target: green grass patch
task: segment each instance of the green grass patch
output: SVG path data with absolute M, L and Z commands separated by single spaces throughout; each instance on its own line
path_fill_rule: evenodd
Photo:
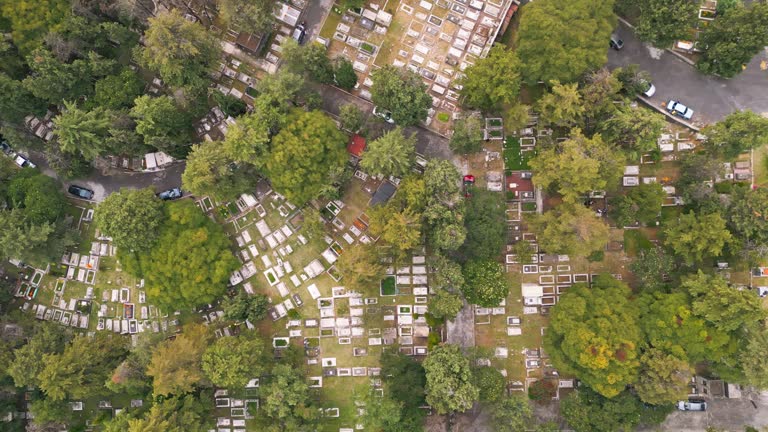
M 395 281 L 395 276 L 389 276 L 382 280 L 381 285 L 381 295 L 387 295 L 389 296 L 398 294 L 397 293 Z
M 522 205 L 522 210 L 524 211 L 533 212 L 531 211 L 536 211 L 537 207 L 536 203 L 532 202 L 524 202 Z
M 516 171 L 529 170 L 529 161 L 533 155 L 533 151 L 522 151 L 522 149 L 518 138 L 510 137 L 504 146 L 503 153 L 505 169 L 509 171 Z
M 661 211 L 660 224 L 662 226 L 666 225 L 676 220 L 679 216 L 681 212 L 681 208 L 677 206 L 668 206 L 666 207 L 662 207 Z
M 653 245 L 649 239 L 639 230 L 624 230 L 624 249 L 629 256 L 636 256 L 642 250 L 652 249 Z
M 437 114 L 437 119 L 442 122 L 447 122 L 451 119 L 450 118 L 449 114 L 441 112 Z

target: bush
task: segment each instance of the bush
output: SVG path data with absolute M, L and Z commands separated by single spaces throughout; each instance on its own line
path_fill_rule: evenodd
M 554 380 L 543 379 L 535 382 L 529 387 L 528 391 L 528 395 L 530 399 L 536 401 L 551 400 L 556 394 L 557 390 L 557 386 Z

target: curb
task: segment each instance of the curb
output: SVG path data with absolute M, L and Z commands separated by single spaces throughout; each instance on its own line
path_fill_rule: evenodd
M 694 66 L 696 63 L 681 54 L 670 48 L 665 48 L 665 50 L 675 56 L 682 61 L 689 64 L 689 65 Z M 616 15 L 617 19 L 622 23 L 634 31 L 635 27 L 625 19 L 620 16 Z
M 696 132 L 700 132 L 700 128 L 696 126 L 691 123 L 687 122 L 680 118 L 671 114 L 664 109 L 657 106 L 649 99 L 645 97 L 638 95 L 637 99 L 658 112 L 662 113 L 668 118 L 679 124 L 680 124 Z

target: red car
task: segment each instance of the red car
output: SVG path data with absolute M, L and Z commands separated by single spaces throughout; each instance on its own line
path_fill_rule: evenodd
M 465 195 L 466 198 L 470 198 L 472 195 L 472 191 L 475 181 L 475 177 L 472 175 L 465 175 L 463 178 L 463 184 Z

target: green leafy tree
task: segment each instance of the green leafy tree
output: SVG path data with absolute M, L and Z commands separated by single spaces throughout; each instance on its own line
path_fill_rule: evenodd
M 529 162 L 531 169 L 536 172 L 533 180 L 536 185 L 546 189 L 554 189 L 561 194 L 566 202 L 575 202 L 583 195 L 589 192 L 614 187 L 623 174 L 624 159 L 623 155 L 604 142 L 600 135 L 595 135 L 591 138 L 584 136 L 579 129 L 574 129 L 571 134 L 571 138 L 556 145 L 539 151 L 537 155 Z
M 312 424 L 317 416 L 317 409 L 312 404 L 310 390 L 305 377 L 301 370 L 296 369 L 286 364 L 278 364 L 272 369 L 271 380 L 267 385 L 261 387 L 261 408 L 267 416 L 280 424 L 282 430 L 299 430 L 300 426 Z
M 666 124 L 665 117 L 651 110 L 641 107 L 622 106 L 615 110 L 612 116 L 599 123 L 597 129 L 606 141 L 619 146 L 629 151 L 637 153 L 647 152 L 655 150 L 657 145 L 657 140 Z
M 145 95 L 134 100 L 134 106 L 130 111 L 130 116 L 136 121 L 136 132 L 142 135 L 146 144 L 161 150 L 169 151 L 175 148 L 189 143 L 191 126 L 190 117 L 175 104 L 173 98 L 168 96 L 152 97 Z
M 270 0 L 222 0 L 219 5 L 220 9 L 220 17 L 232 28 L 238 31 L 256 33 L 266 33 L 270 31 L 274 25 L 275 21 L 273 13 L 276 6 L 274 2 Z
M 356 403 L 364 405 L 364 411 L 359 420 L 366 430 L 370 430 L 382 432 L 390 432 L 419 429 L 422 425 L 415 423 L 406 423 L 403 414 L 403 403 L 388 397 L 381 397 L 368 390 Z
M 671 46 L 675 40 L 688 38 L 689 30 L 696 24 L 699 1 L 691 0 L 645 0 L 639 3 L 640 15 L 634 31 L 639 39 L 660 48 L 665 48 Z
M 248 109 L 248 105 L 243 100 L 228 94 L 224 94 L 219 91 L 213 91 L 212 96 L 214 101 L 222 110 L 227 116 L 238 117 L 244 115 Z
M 104 234 L 112 238 L 115 245 L 119 248 L 123 248 L 131 251 L 142 252 L 148 251 L 154 246 L 164 219 L 163 204 L 155 195 L 152 189 L 129 190 L 123 189 L 118 192 L 110 194 L 97 208 L 95 215 L 95 223 Z
M 463 306 L 463 300 L 461 296 L 445 290 L 439 289 L 436 294 L 430 297 L 428 305 L 430 315 L 437 319 L 453 320 L 456 317 Z
M 139 335 L 135 344 L 131 344 L 131 351 L 127 357 L 112 371 L 111 375 L 105 383 L 105 386 L 114 393 L 119 393 L 142 397 L 147 395 L 151 389 L 152 381 L 146 374 L 147 368 L 152 358 L 154 348 L 166 339 L 163 334 L 158 334 L 145 332 Z
M 0 120 L 12 123 L 21 123 L 26 116 L 30 114 L 41 116 L 45 114 L 45 102 L 37 98 L 23 86 L 22 82 L 13 79 L 4 73 L 0 73 L 0 91 L 4 96 L 0 101 Z
M 519 94 L 521 78 L 520 72 L 521 64 L 515 52 L 501 44 L 495 44 L 490 50 L 487 57 L 479 59 L 475 64 L 470 66 L 464 71 L 465 77 L 460 81 L 463 87 L 461 91 L 462 101 L 465 106 L 472 108 L 477 108 L 488 111 L 503 105 L 508 105 L 516 101 Z
M 405 127 L 417 124 L 426 119 L 428 110 L 432 104 L 432 99 L 427 92 L 426 86 L 418 75 L 408 70 L 402 70 L 389 65 L 375 71 L 372 75 L 373 84 L 371 88 L 372 102 L 380 108 L 378 109 L 391 111 L 393 120 L 401 126 Z
M 104 393 L 104 383 L 127 352 L 127 347 L 124 339 L 103 333 L 97 333 L 94 337 L 82 335 L 74 338 L 72 342 L 66 346 L 62 354 L 47 354 L 43 356 L 43 367 L 38 376 L 40 388 L 51 399 L 57 401 L 68 399 L 83 399 Z
M 159 74 L 162 79 L 169 85 L 173 87 L 201 87 L 207 85 L 207 75 L 219 58 L 221 50 L 218 40 L 205 29 L 202 25 L 186 20 L 178 10 L 174 9 L 170 12 L 162 12 L 149 20 L 149 27 L 144 34 L 144 47 L 134 51 L 134 57 L 139 64 L 148 69 Z
M 401 128 L 397 127 L 370 143 L 363 154 L 360 164 L 362 169 L 371 174 L 382 177 L 388 177 L 390 176 L 401 177 L 410 171 L 415 158 L 415 146 L 416 140 L 415 133 L 409 136 L 405 136 Z
M 564 372 L 573 374 L 603 396 L 611 398 L 622 392 L 627 385 L 636 382 L 640 363 L 640 349 L 645 341 L 639 326 L 637 309 L 630 303 L 631 292 L 625 284 L 608 276 L 601 276 L 594 282 L 591 288 L 582 284 L 576 284 L 567 291 L 552 310 L 551 319 L 544 341 L 545 349 L 550 355 L 555 366 Z
M 739 290 L 730 286 L 726 280 L 718 275 L 706 275 L 700 271 L 682 282 L 682 288 L 692 296 L 692 310 L 694 314 L 702 318 L 713 325 L 718 329 L 727 332 L 733 332 L 746 327 L 752 327 L 766 318 L 767 314 L 761 305 L 762 301 L 754 293 L 747 290 Z
M 13 350 L 13 359 L 9 364 L 6 372 L 13 380 L 14 385 L 19 388 L 26 387 L 40 387 L 40 374 L 46 366 L 43 360 L 46 355 L 60 354 L 66 346 L 67 338 L 65 334 L 60 327 L 55 324 L 46 323 L 35 328 L 35 332 L 26 344 Z
M 432 277 L 429 284 L 437 289 L 444 289 L 450 292 L 456 292 L 460 291 L 464 284 L 464 279 L 461 266 L 458 263 L 447 257 L 442 255 L 434 255 L 430 261 L 430 265 L 433 270 Z
M 390 204 L 372 207 L 367 213 L 370 221 L 369 228 L 371 233 L 387 243 L 393 246 L 401 253 L 411 250 L 421 242 L 421 227 L 419 215 L 408 209 L 401 210 Z
M 465 282 L 463 292 L 468 301 L 483 307 L 496 307 L 508 295 L 509 289 L 509 284 L 502 271 L 502 266 L 494 261 L 486 260 L 481 261 L 476 260 L 467 262 L 464 266 L 463 273 Z
M 619 93 L 622 88 L 622 84 L 615 75 L 607 68 L 601 68 L 586 75 L 583 83 L 579 91 L 581 98 L 581 104 L 583 108 L 583 120 L 584 128 L 590 135 L 596 130 L 597 126 L 613 115 L 618 110 L 615 101 L 620 99 Z
M 45 428 L 50 428 L 63 427 L 64 424 L 68 424 L 73 421 L 74 414 L 68 402 L 63 400 L 55 400 L 51 398 L 36 399 L 29 405 L 29 410 L 34 417 L 30 423 Z
M 224 318 L 229 320 L 242 322 L 247 320 L 253 324 L 255 324 L 266 316 L 269 306 L 269 298 L 262 294 L 256 294 L 252 295 L 248 294 L 244 291 L 240 291 L 236 296 L 225 299 L 222 305 L 224 313 Z
M 466 240 L 462 252 L 467 258 L 488 259 L 495 259 L 502 249 L 505 241 L 506 225 L 505 205 L 500 195 L 491 191 L 476 190 L 472 199 L 468 200 L 465 221 L 465 226 L 467 230 Z
M 187 159 L 185 170 L 182 175 L 182 184 L 185 189 L 198 196 L 213 195 L 222 199 L 233 198 L 244 191 L 242 177 L 238 177 L 238 170 L 232 168 L 231 161 L 216 142 L 207 142 L 198 145 L 194 145 Z
M 211 427 L 211 412 L 202 402 L 191 395 L 181 397 L 166 398 L 153 405 L 143 418 L 127 419 L 128 429 L 123 429 L 123 425 L 117 424 L 114 431 L 143 432 L 165 431 L 170 432 L 204 432 Z M 119 423 L 121 415 L 116 418 Z M 107 432 L 114 432 L 108 428 Z
M 456 411 L 461 412 L 470 409 L 479 397 L 479 391 L 472 381 L 472 374 L 468 360 L 462 353 L 457 345 L 442 345 L 432 350 L 423 364 L 426 374 L 426 402 L 440 414 L 445 414 Z
M 65 0 L 15 1 L 4 0 L 0 2 L 0 11 L 4 19 L 9 22 L 12 36 L 14 43 L 22 53 L 28 53 L 40 45 L 48 32 L 56 29 L 59 25 L 70 13 L 70 3 Z
M 450 160 L 442 160 L 432 159 L 427 164 L 423 176 L 427 198 L 430 204 L 438 203 L 455 209 L 457 203 L 461 200 L 461 190 L 459 184 L 461 176 L 455 165 Z
M 640 93 L 645 92 L 651 80 L 650 74 L 646 71 L 640 70 L 638 64 L 630 64 L 624 67 L 614 69 L 612 73 L 613 73 L 622 85 L 622 90 L 625 95 L 631 99 L 634 99 Z
M 153 390 L 155 395 L 175 395 L 179 396 L 192 391 L 197 386 L 204 384 L 205 375 L 202 369 L 202 356 L 213 340 L 213 336 L 207 327 L 201 324 L 193 324 L 185 327 L 183 333 L 172 340 L 167 340 L 154 349 L 146 374 L 153 378 Z
M 613 1 L 605 1 L 598 4 L 585 0 L 570 1 L 566 0 L 546 0 L 533 3 L 522 11 L 519 31 L 516 38 L 517 54 L 523 64 L 522 75 L 525 81 L 530 84 L 542 81 L 558 80 L 562 82 L 573 82 L 586 71 L 600 67 L 606 63 L 609 36 L 615 27 L 615 18 L 613 14 Z
M 705 148 L 714 154 L 729 159 L 735 158 L 740 154 L 759 147 L 768 142 L 768 119 L 749 110 L 735 111 L 718 122 L 703 129 L 702 133 L 706 135 Z
M 605 397 L 586 387 L 581 387 L 578 391 L 574 392 L 563 400 L 560 407 L 560 413 L 571 428 L 577 432 L 629 432 L 635 429 L 639 424 L 650 425 L 660 424 L 673 409 L 671 405 L 666 405 L 654 407 L 643 404 L 637 397 L 628 391 L 624 391 L 612 398 Z
M 345 249 L 336 264 L 337 268 L 344 278 L 344 285 L 355 290 L 361 290 L 367 287 L 376 285 L 384 275 L 386 269 L 382 262 L 376 246 L 372 244 L 367 244 L 357 243 Z
M 646 291 L 652 291 L 657 290 L 664 286 L 664 279 L 670 275 L 675 269 L 674 260 L 660 248 L 652 248 L 652 249 L 640 251 L 637 258 L 630 265 L 630 269 L 638 281 L 640 286 Z
M 131 107 L 137 97 L 141 96 L 145 87 L 145 83 L 137 73 L 128 68 L 124 68 L 118 75 L 110 75 L 98 80 L 95 84 L 95 88 L 94 105 L 114 110 Z
M 317 196 L 323 185 L 328 184 L 331 171 L 343 165 L 347 158 L 345 148 L 346 138 L 337 128 L 333 121 L 319 111 L 295 113 L 291 118 L 288 125 L 273 138 L 272 151 L 266 163 L 266 170 L 274 188 L 285 195 L 290 201 L 300 205 Z
M 147 254 L 141 254 L 139 258 L 141 274 L 146 280 L 147 293 L 154 303 L 172 309 L 195 306 L 211 302 L 225 292 L 230 273 L 239 265 L 229 249 L 229 241 L 221 227 L 213 222 L 189 200 L 182 200 L 166 205 L 166 217 L 161 227 L 157 245 Z
M 351 104 L 345 104 L 340 107 L 339 119 L 340 119 L 342 129 L 355 133 L 359 131 L 363 127 L 365 120 L 364 115 L 357 105 L 349 103 Z
M 491 417 L 495 432 L 516 432 L 526 430 L 530 425 L 533 418 L 533 411 L 527 399 L 523 396 L 518 394 L 502 397 L 491 406 Z
M 768 244 L 768 189 L 762 188 L 752 190 L 743 189 L 734 194 L 728 209 L 728 225 L 734 234 L 743 239 L 747 242 L 759 245 L 764 245 Z
M 59 184 L 55 180 L 36 171 L 30 170 L 24 170 L 12 178 L 8 185 L 8 195 L 10 207 L 21 210 L 25 221 L 35 225 L 55 222 L 64 215 L 67 203 L 60 191 Z
M 457 153 L 464 154 L 476 153 L 482 150 L 483 142 L 483 130 L 484 126 L 481 117 L 473 114 L 461 119 L 455 121 L 453 132 L 449 143 L 452 150 Z
M 543 249 L 550 253 L 564 254 L 575 256 L 585 256 L 595 252 L 603 250 L 609 239 L 609 227 L 589 209 L 577 204 L 572 205 L 561 205 L 531 220 L 531 226 L 537 233 L 539 243 Z
M 90 52 L 82 58 L 77 58 L 70 63 L 65 63 L 56 58 L 49 50 L 40 47 L 30 55 L 27 60 L 32 73 L 28 75 L 22 82 L 25 88 L 36 97 L 51 104 L 59 104 L 66 100 L 76 100 L 84 96 L 91 96 L 94 91 L 94 82 L 100 78 L 114 73 L 116 61 L 105 58 L 94 52 Z
M 726 227 L 726 222 L 719 213 L 700 215 L 690 212 L 680 215 L 678 220 L 669 225 L 664 232 L 666 237 L 665 242 L 673 251 L 690 266 L 707 258 L 719 256 L 727 244 L 731 242 L 732 236 Z
M 309 44 L 304 47 L 303 59 L 304 67 L 312 80 L 322 84 L 331 84 L 334 80 L 334 67 L 329 58 L 326 47 L 319 43 L 315 42 Z
M 244 387 L 250 379 L 257 378 L 264 372 L 266 360 L 266 352 L 263 342 L 255 331 L 247 331 L 235 337 L 226 337 L 217 339 L 202 355 L 202 369 L 210 381 L 216 386 L 235 389 Z
M 387 351 L 381 355 L 382 377 L 392 398 L 402 403 L 404 416 L 419 421 L 425 416 L 424 411 L 419 408 L 425 404 L 425 390 L 426 380 L 425 371 L 422 364 L 399 352 Z
M 476 368 L 473 372 L 473 379 L 475 384 L 479 391 L 479 400 L 483 402 L 492 402 L 500 400 L 504 395 L 506 388 L 506 378 L 496 369 L 489 366 L 483 366 Z
M 687 397 L 689 384 L 693 371 L 687 361 L 669 354 L 657 349 L 650 349 L 645 352 L 641 358 L 641 368 L 640 377 L 634 387 L 643 402 L 654 405 L 672 404 Z
M 582 97 L 577 84 L 562 84 L 556 80 L 550 82 L 551 91 L 542 96 L 537 103 L 537 108 L 541 113 L 541 121 L 545 124 L 549 124 L 559 126 L 569 126 L 579 123 L 584 112 L 585 108 L 582 102 Z
M 661 209 L 666 194 L 659 183 L 645 183 L 631 189 L 627 194 L 618 198 L 614 207 L 616 210 L 616 220 L 619 226 L 628 226 L 633 224 L 638 221 L 646 225 L 651 225 L 655 223 Z
M 750 330 L 745 336 L 746 342 L 739 356 L 741 369 L 744 376 L 744 384 L 754 386 L 761 389 L 768 389 L 768 331 L 761 329 Z
M 269 126 L 263 117 L 261 111 L 239 117 L 237 123 L 229 127 L 227 134 L 222 144 L 224 152 L 234 161 L 248 163 L 258 168 L 262 168 L 269 154 L 270 132 Z
M 351 62 L 344 57 L 340 57 L 336 62 L 335 69 L 335 82 L 338 87 L 347 90 L 351 90 L 357 85 L 358 77 Z
M 26 221 L 22 210 L 18 209 L 10 211 L 0 211 L 0 222 L 4 228 L 0 232 L 0 256 L 7 258 L 13 258 L 23 260 L 27 262 L 37 262 L 42 255 L 43 261 L 48 260 L 53 261 L 56 255 L 60 255 L 69 244 L 61 244 L 65 247 L 50 247 L 55 242 L 57 235 L 57 227 L 52 223 L 34 224 Z
M 86 160 L 93 160 L 106 151 L 105 142 L 114 120 L 114 113 L 101 107 L 88 111 L 80 109 L 74 103 L 64 102 L 65 110 L 59 115 L 54 118 L 54 134 L 62 151 L 70 153 L 80 152 Z
M 746 64 L 768 44 L 768 27 L 763 24 L 768 21 L 768 4 L 752 2 L 750 6 L 739 5 L 728 10 L 726 14 L 720 16 L 708 25 L 699 38 L 700 45 L 706 48 L 696 66 L 701 71 L 708 74 L 714 74 L 726 78 L 733 77 L 742 71 L 742 66 Z

